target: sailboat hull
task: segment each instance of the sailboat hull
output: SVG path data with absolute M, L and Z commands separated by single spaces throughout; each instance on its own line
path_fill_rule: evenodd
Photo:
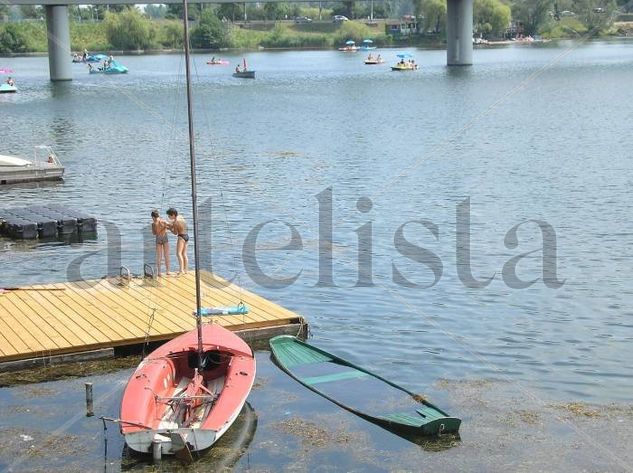
M 198 370 L 197 334 L 195 330 L 184 334 L 163 345 L 146 357 L 129 379 L 122 398 L 120 419 L 121 431 L 129 448 L 140 453 L 152 453 L 153 442 L 160 443 L 162 454 L 177 454 L 180 450 L 200 451 L 211 447 L 231 426 L 239 414 L 252 387 L 256 371 L 256 362 L 252 351 L 245 342 L 236 335 L 216 324 L 202 326 L 203 350 L 203 368 Z

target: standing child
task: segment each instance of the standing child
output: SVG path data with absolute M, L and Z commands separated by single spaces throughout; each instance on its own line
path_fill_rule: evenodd
M 170 220 L 170 227 L 173 234 L 177 235 L 176 254 L 179 262 L 180 270 L 178 274 L 182 273 L 187 274 L 188 270 L 188 264 L 187 247 L 189 239 L 189 236 L 187 232 L 187 223 L 182 217 L 178 215 L 178 211 L 174 208 L 167 209 L 167 214 Z
M 157 276 L 161 277 L 161 271 L 162 261 L 164 260 L 166 272 L 166 275 L 170 275 L 170 266 L 169 253 L 168 236 L 167 232 L 169 225 L 166 221 L 161 218 L 157 210 L 153 210 L 151 213 L 152 221 L 152 232 L 155 236 L 156 246 L 156 260 Z

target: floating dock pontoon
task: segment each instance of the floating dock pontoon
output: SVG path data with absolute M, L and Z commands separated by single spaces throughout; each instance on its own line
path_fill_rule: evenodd
M 55 238 L 75 233 L 94 234 L 97 230 L 97 222 L 96 218 L 79 211 L 55 204 L 47 204 L 39 206 L 33 206 L 16 208 L 0 209 L 0 236 L 16 239 Z
M 28 182 L 52 180 L 62 180 L 64 172 L 64 168 L 56 155 L 50 147 L 46 146 L 35 146 L 34 160 L 29 160 L 14 156 L 0 155 L 0 185 L 12 184 Z

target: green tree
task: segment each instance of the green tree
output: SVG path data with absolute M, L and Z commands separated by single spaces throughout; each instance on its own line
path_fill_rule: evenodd
M 229 46 L 229 37 L 228 32 L 225 26 L 220 20 L 212 9 L 205 9 L 202 14 L 198 24 L 193 30 L 191 36 L 191 43 L 194 48 L 216 49 Z
M 424 7 L 424 0 L 412 0 L 413 8 L 413 13 L 416 17 L 417 19 L 421 19 L 423 15 Z
M 0 53 L 20 53 L 29 51 L 29 37 L 19 25 L 14 23 L 9 23 L 3 26 L 0 26 Z
M 162 25 L 159 32 L 158 42 L 164 47 L 175 48 L 182 48 L 184 41 L 183 24 L 178 20 L 167 20 Z
M 617 7 L 615 0 L 574 0 L 574 6 L 575 12 L 579 18 L 592 33 L 596 34 L 612 25 Z
M 510 24 L 511 18 L 511 11 L 510 7 L 499 0 L 475 0 L 474 5 L 474 28 L 476 32 L 486 35 L 492 34 L 496 36 L 502 35 Z
M 176 3 L 174 4 L 168 4 L 165 17 L 169 19 L 183 19 L 183 5 L 180 3 Z M 188 16 L 190 21 L 194 21 L 200 18 L 201 13 L 203 10 L 203 4 L 188 3 Z
M 346 0 L 348 1 L 343 1 L 343 3 L 345 14 L 349 19 L 353 18 L 354 8 L 354 1 Z
M 19 8 L 21 16 L 26 19 L 42 19 L 44 16 L 44 10 L 41 6 L 31 5 L 21 5 Z
M 224 3 L 217 9 L 216 14 L 219 19 L 226 19 L 232 21 L 240 20 L 243 16 L 243 11 L 241 5 L 236 3 Z
M 120 13 L 115 13 L 107 12 L 105 21 L 106 35 L 109 42 L 113 47 L 128 50 L 145 49 L 151 46 L 155 35 L 155 32 L 150 21 L 142 15 L 136 8 L 131 9 L 127 9 Z
M 554 11 L 554 0 L 514 0 L 512 7 L 512 16 L 514 20 L 523 24 L 525 34 L 532 35 L 537 34 L 546 27 L 548 22 L 554 17 L 550 14 Z
M 145 12 L 148 17 L 152 19 L 162 19 L 166 17 L 167 11 L 167 7 L 163 4 L 148 4 L 145 8 Z
M 289 5 L 287 3 L 279 2 L 269 2 L 264 5 L 263 10 L 264 10 L 266 19 L 271 20 L 283 19 L 290 11 Z
M 423 24 L 421 27 L 423 32 L 428 32 L 439 33 L 445 31 L 446 23 L 446 0 L 415 0 L 419 2 L 419 6 L 416 6 L 418 12 L 415 17 L 423 16 Z

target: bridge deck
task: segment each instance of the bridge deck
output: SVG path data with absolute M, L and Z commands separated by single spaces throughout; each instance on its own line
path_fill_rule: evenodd
M 149 326 L 149 341 L 167 340 L 195 328 L 195 281 L 192 273 L 187 275 L 167 277 L 157 279 L 135 278 L 130 279 L 120 278 L 29 286 L 0 293 L 0 362 L 46 357 L 144 343 Z M 242 300 L 250 310 L 247 315 L 205 317 L 205 321 L 212 320 L 232 330 L 261 329 L 304 322 L 302 317 L 276 304 L 209 273 L 203 272 L 202 293 L 203 307 L 234 306 Z

